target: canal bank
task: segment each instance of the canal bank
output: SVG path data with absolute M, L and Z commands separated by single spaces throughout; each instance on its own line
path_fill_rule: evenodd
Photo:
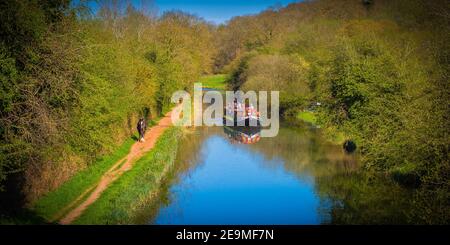
M 178 143 L 182 133 L 182 129 L 177 127 L 171 127 L 161 136 L 153 149 L 141 158 L 137 160 L 133 168 L 125 173 L 104 192 L 99 199 L 86 209 L 84 213 L 72 223 L 75 224 L 133 224 L 133 218 L 145 204 L 149 203 L 158 194 L 161 182 L 168 172 L 173 166 L 177 151 Z
M 172 164 L 177 150 L 177 140 L 181 134 L 181 129 L 172 126 L 171 119 L 171 111 L 159 120 L 157 124 L 150 128 L 145 136 L 145 142 L 136 142 L 132 140 L 127 141 L 118 151 L 97 164 L 76 175 L 59 188 L 40 199 L 32 208 L 39 216 L 43 217 L 49 222 L 56 222 L 62 224 L 70 224 L 81 218 L 86 221 L 82 224 L 112 224 L 125 222 L 127 216 L 132 214 L 131 206 L 139 204 L 136 200 L 142 199 L 142 191 L 150 191 L 158 184 Z M 127 210 L 127 215 L 121 215 L 119 220 L 113 219 L 120 210 Z M 106 203 L 102 201 L 109 198 L 115 199 Z M 139 185 L 138 181 L 145 177 L 143 184 Z M 113 212 L 112 216 L 108 211 Z M 122 191 L 117 191 L 118 187 Z M 116 194 L 121 197 L 116 198 Z

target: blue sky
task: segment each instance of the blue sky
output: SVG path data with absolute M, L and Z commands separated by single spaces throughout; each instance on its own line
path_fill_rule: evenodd
M 153 0 L 160 15 L 165 11 L 174 10 L 181 10 L 201 17 L 208 21 L 218 24 L 223 23 L 235 16 L 252 14 L 256 14 L 272 6 L 278 5 L 285 6 L 293 2 L 297 2 L 300 0 Z M 98 9 L 98 5 L 95 0 L 88 1 L 88 4 L 94 12 Z M 142 0 L 131 0 L 132 4 L 139 8 L 141 4 Z M 122 4 L 126 5 L 126 0 L 119 0 Z M 75 3 L 82 0 L 75 0 Z M 144 2 L 152 1 L 150 0 L 145 0 Z
M 223 23 L 234 16 L 252 14 L 256 14 L 269 7 L 278 4 L 285 6 L 290 3 L 299 1 L 297 0 L 208 0 L 155 0 L 155 3 L 160 13 L 169 10 L 177 9 L 194 14 L 204 18 L 205 20 L 213 22 L 217 24 Z

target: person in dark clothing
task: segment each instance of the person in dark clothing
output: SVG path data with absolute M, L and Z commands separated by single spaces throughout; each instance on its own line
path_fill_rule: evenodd
M 145 141 L 144 136 L 146 129 L 146 124 L 144 119 L 142 118 L 140 118 L 137 125 L 137 129 L 139 134 L 139 140 L 140 142 L 144 142 Z

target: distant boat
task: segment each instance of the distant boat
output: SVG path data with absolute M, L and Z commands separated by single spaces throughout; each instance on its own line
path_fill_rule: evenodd
M 233 117 L 228 115 L 224 115 L 223 123 L 225 127 L 227 125 L 233 126 L 248 127 L 261 127 L 261 124 L 259 118 L 254 116 L 237 117 L 236 115 L 233 119 Z
M 223 123 L 225 125 L 231 126 L 256 127 L 261 127 L 259 112 L 249 113 L 248 114 L 248 109 L 245 110 L 245 116 L 243 111 L 233 111 L 231 115 L 230 114 L 226 109 L 224 110 Z

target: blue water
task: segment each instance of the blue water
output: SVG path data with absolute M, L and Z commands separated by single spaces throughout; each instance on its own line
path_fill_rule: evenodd
M 150 222 L 154 224 L 318 224 L 323 222 L 320 211 L 320 203 L 327 202 L 316 195 L 314 178 L 305 173 L 304 175 L 292 172 L 286 169 L 284 160 L 280 157 L 267 157 L 262 153 L 250 149 L 251 145 L 234 144 L 229 141 L 226 136 L 219 133 L 211 133 L 202 142 L 193 166 L 185 172 L 179 174 L 178 179 L 169 187 L 169 205 L 162 204 L 156 216 Z M 193 160 L 180 158 L 186 161 Z

